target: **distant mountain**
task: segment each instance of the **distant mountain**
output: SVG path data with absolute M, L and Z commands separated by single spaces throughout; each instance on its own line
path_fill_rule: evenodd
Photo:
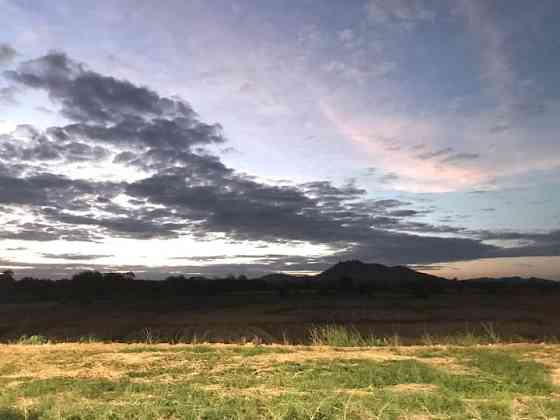
M 536 288 L 560 287 L 560 282 L 537 278 L 508 277 L 502 278 L 480 278 L 457 281 L 416 271 L 405 266 L 387 266 L 380 264 L 362 262 L 358 260 L 351 260 L 338 263 L 315 276 L 297 276 L 280 273 L 268 274 L 258 279 L 270 285 L 286 286 L 297 285 L 304 281 L 312 284 L 338 288 L 343 287 L 361 287 L 381 289 L 393 289 L 406 288 L 413 289 L 418 287 L 435 289 L 463 287 L 470 288 L 521 288 L 525 287 Z
M 395 266 L 391 267 L 380 264 L 370 264 L 355 260 L 340 262 L 318 275 L 321 282 L 334 283 L 344 281 L 352 281 L 355 286 L 367 286 L 380 288 L 426 286 L 445 287 L 454 283 L 451 280 L 423 273 L 421 273 L 404 266 Z

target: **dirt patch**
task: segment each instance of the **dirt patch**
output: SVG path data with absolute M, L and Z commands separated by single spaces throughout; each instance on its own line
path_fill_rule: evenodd
M 201 389 L 222 395 L 237 396 L 246 396 L 266 399 L 283 395 L 287 393 L 294 394 L 305 394 L 305 392 L 289 390 L 284 388 L 280 388 L 269 386 L 260 386 L 237 389 L 233 388 L 228 388 L 215 384 L 213 385 L 202 386 Z
M 414 359 L 431 366 L 445 371 L 454 374 L 471 374 L 476 370 L 472 367 L 467 368 L 467 367 L 458 363 L 454 358 L 448 357 L 432 357 L 428 358 L 416 357 L 412 357 Z
M 86 367 L 74 369 L 61 369 L 57 367 L 42 365 L 43 366 L 29 367 L 30 368 L 20 370 L 17 374 L 7 375 L 3 377 L 16 379 L 22 377 L 37 379 L 47 379 L 55 377 L 86 378 L 94 378 L 117 379 L 122 377 L 127 372 L 118 370 L 113 367 L 109 367 L 101 365 L 97 365 L 90 367 Z
M 560 368 L 554 368 L 551 373 L 551 379 L 554 385 L 560 386 Z
M 390 391 L 402 393 L 433 393 L 438 391 L 438 386 L 433 384 L 410 383 L 408 384 L 400 384 L 392 386 L 386 387 L 385 389 Z
M 543 351 L 539 351 L 533 352 L 528 354 L 528 358 L 535 361 L 543 364 L 551 369 L 550 373 L 552 381 L 554 385 L 560 386 L 560 352 L 557 347 L 547 347 Z
M 8 378 L 28 377 L 38 379 L 46 379 L 54 377 L 72 377 L 117 379 L 123 376 L 132 367 L 144 366 L 160 358 L 160 353 L 117 353 L 116 350 L 122 348 L 122 345 L 107 344 L 61 344 L 57 345 L 25 346 L 26 345 L 0 346 L 0 365 L 12 365 L 11 372 L 3 377 Z
M 130 353 L 113 352 L 111 353 L 104 353 L 99 355 L 98 357 L 101 361 L 105 361 L 109 363 L 114 362 L 126 365 L 135 366 L 141 366 L 159 361 L 167 356 L 167 353 L 161 352 L 152 352 Z
M 312 350 L 289 353 L 278 353 L 258 355 L 252 358 L 258 365 L 262 365 L 294 362 L 295 363 L 313 360 L 346 360 L 359 359 L 377 361 L 381 362 L 386 361 L 410 359 L 412 357 L 399 355 L 386 349 L 377 348 L 373 349 L 364 349 L 360 348 L 356 349 L 344 348 L 335 349 L 331 347 L 312 347 Z

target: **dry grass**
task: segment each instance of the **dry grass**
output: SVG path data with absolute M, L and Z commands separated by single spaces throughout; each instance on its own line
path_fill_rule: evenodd
M 542 345 L 500 345 L 467 347 L 441 346 L 335 348 L 326 346 L 233 345 L 95 344 L 0 345 L 0 419 L 4 409 L 19 413 L 39 413 L 46 419 L 71 419 L 140 418 L 324 418 L 435 419 L 442 418 L 551 419 L 559 413 L 558 388 L 547 384 L 557 371 L 560 354 L 560 346 Z M 531 375 L 525 378 L 518 376 L 519 370 Z M 536 359 L 551 369 L 533 363 Z

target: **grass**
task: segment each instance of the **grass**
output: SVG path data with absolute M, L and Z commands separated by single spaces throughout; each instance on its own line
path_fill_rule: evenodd
M 41 335 L 33 335 L 29 336 L 25 335 L 22 335 L 17 341 L 18 344 L 27 345 L 39 345 L 48 344 L 49 340 L 45 337 Z
M 560 346 L 519 345 L 407 347 L 367 347 L 354 330 L 345 335 L 342 330 L 323 330 L 336 346 L 288 346 L 199 344 L 195 345 L 83 343 L 79 344 L 11 345 L 0 346 L 0 419 L 90 420 L 125 419 L 436 419 L 544 419 L 560 418 L 559 387 L 553 382 L 552 369 L 560 366 Z
M 239 344 L 251 343 L 255 345 L 277 343 L 288 345 L 296 344 L 341 347 L 376 347 L 410 345 L 423 345 L 428 347 L 438 345 L 470 346 L 486 344 L 523 343 L 529 340 L 511 334 L 502 335 L 500 326 L 493 322 L 482 322 L 474 324 L 465 323 L 463 327 L 448 335 L 435 335 L 426 332 L 415 338 L 409 336 L 401 337 L 397 332 L 380 334 L 368 333 L 363 333 L 352 324 L 327 324 L 317 325 L 307 329 L 304 338 L 291 342 L 285 330 L 280 338 L 276 338 L 261 329 L 257 330 L 249 342 L 246 337 L 241 335 L 237 338 L 227 338 L 217 341 Z M 189 334 L 179 329 L 172 332 L 149 328 L 142 328 L 135 333 L 124 336 L 116 334 L 115 339 L 107 338 L 107 334 L 99 335 L 89 333 L 72 339 L 39 335 L 22 335 L 17 338 L 2 341 L 13 344 L 21 344 L 38 345 L 50 343 L 60 343 L 73 342 L 86 344 L 119 342 L 134 343 L 142 343 L 148 346 L 161 343 L 176 344 L 202 344 L 208 342 L 210 333 L 206 331 L 199 336 L 195 333 Z M 530 341 L 538 343 L 560 344 L 560 340 L 555 336 L 544 336 Z M 215 337 L 209 341 L 216 341 Z
M 312 345 L 321 345 L 341 347 L 385 346 L 392 345 L 399 345 L 399 340 L 398 336 L 388 337 L 377 337 L 374 335 L 363 335 L 354 326 L 328 325 L 314 327 L 309 330 L 309 337 Z

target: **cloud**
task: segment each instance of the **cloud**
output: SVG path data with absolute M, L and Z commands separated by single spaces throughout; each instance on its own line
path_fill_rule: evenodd
M 323 98 L 320 103 L 321 109 L 326 118 L 346 137 L 367 156 L 375 167 L 392 175 L 388 178 L 380 179 L 380 183 L 390 181 L 393 189 L 415 192 L 446 192 L 486 185 L 494 178 L 492 170 L 475 166 L 458 165 L 454 161 L 447 162 L 441 161 L 454 153 L 455 149 L 450 146 L 431 147 L 425 143 L 420 143 L 423 147 L 403 147 L 407 144 L 417 144 L 418 138 L 430 139 L 435 143 L 446 143 L 451 132 L 436 120 L 409 117 L 405 115 L 398 115 L 362 116 L 343 110 L 328 98 Z M 396 139 L 402 147 L 398 149 L 387 150 L 387 139 Z
M 391 183 L 395 182 L 399 179 L 399 175 L 393 172 L 388 173 L 384 174 L 378 178 L 378 181 L 383 184 Z
M 51 53 L 43 57 L 23 63 L 14 70 L 6 73 L 7 77 L 26 89 L 39 89 L 46 92 L 69 123 L 44 130 L 22 125 L 0 140 L 0 205 L 25 209 L 34 221 L 8 220 L 0 231 L 0 239 L 96 241 L 110 236 L 139 239 L 195 237 L 201 240 L 220 236 L 232 241 L 253 241 L 322 244 L 332 251 L 330 255 L 315 258 L 268 256 L 269 267 L 288 267 L 306 269 L 325 266 L 344 258 L 356 258 L 387 263 L 429 263 L 479 258 L 500 253 L 500 247 L 483 243 L 482 239 L 440 237 L 435 235 L 465 233 L 463 228 L 408 220 L 420 214 L 420 210 L 407 208 L 411 203 L 393 199 L 367 200 L 366 191 L 352 182 L 339 186 L 327 181 L 309 182 L 297 185 L 268 184 L 228 167 L 204 147 L 226 142 L 220 124 L 205 124 L 185 100 L 163 97 L 148 88 L 97 73 L 61 53 Z M 95 179 L 95 175 L 70 177 L 56 172 L 82 163 L 108 166 L 112 172 L 107 180 Z M 46 253 L 47 257 L 73 259 L 102 258 L 101 254 L 82 255 Z M 430 152 L 426 159 L 451 155 L 451 148 Z M 134 173 L 133 179 L 118 175 L 129 169 Z
M 434 19 L 436 15 L 435 11 L 427 6 L 424 1 L 420 0 L 369 0 L 366 5 L 366 11 L 370 20 L 377 23 L 414 23 L 422 21 L 430 21 Z
M 62 128 L 64 134 L 85 137 L 103 142 L 123 144 L 137 144 L 149 147 L 166 148 L 187 148 L 196 144 L 220 143 L 224 141 L 219 124 L 210 125 L 200 122 L 189 104 L 183 100 L 161 97 L 146 87 L 138 87 L 127 81 L 105 76 L 87 69 L 83 64 L 75 62 L 62 53 L 53 52 L 43 57 L 23 63 L 14 71 L 8 71 L 4 74 L 11 80 L 32 88 L 46 90 L 51 98 L 60 104 L 62 115 L 77 123 Z
M 53 259 L 76 260 L 94 260 L 104 258 L 112 257 L 114 255 L 107 255 L 85 254 L 72 254 L 70 253 L 62 254 L 42 253 L 41 256 L 48 259 Z
M 480 77 L 497 102 L 496 123 L 491 127 L 490 132 L 496 134 L 506 131 L 527 119 L 544 113 L 547 105 L 544 96 L 533 80 L 529 80 L 518 70 L 526 64 L 519 65 L 515 57 L 529 47 L 533 49 L 540 46 L 530 44 L 530 37 L 525 30 L 519 31 L 513 31 L 510 27 L 512 23 L 519 27 L 519 22 L 507 22 L 515 8 L 510 9 L 510 13 L 504 13 L 504 9 L 491 2 L 476 0 L 463 0 L 456 3 L 456 10 L 464 19 L 472 37 L 477 43 L 478 51 L 480 51 Z M 531 11 L 525 11 L 527 21 L 532 21 Z M 523 56 L 523 62 L 528 59 Z
M 427 160 L 444 156 L 448 155 L 453 152 L 453 148 L 449 147 L 445 148 L 434 151 L 427 152 L 417 155 L 417 158 L 423 160 Z
M 445 158 L 442 162 L 447 163 L 465 161 L 469 161 L 477 159 L 481 156 L 477 153 L 458 153 L 449 156 Z
M 421 212 L 414 210 L 396 210 L 390 212 L 389 215 L 395 217 L 408 217 L 415 216 L 419 214 L 421 214 Z
M 3 65 L 10 64 L 15 58 L 18 55 L 16 50 L 14 48 L 7 44 L 1 43 L 0 46 L 0 66 Z
M 0 105 L 17 105 L 18 103 L 16 99 L 16 96 L 18 92 L 18 89 L 12 86 L 10 86 L 6 87 L 0 88 Z

